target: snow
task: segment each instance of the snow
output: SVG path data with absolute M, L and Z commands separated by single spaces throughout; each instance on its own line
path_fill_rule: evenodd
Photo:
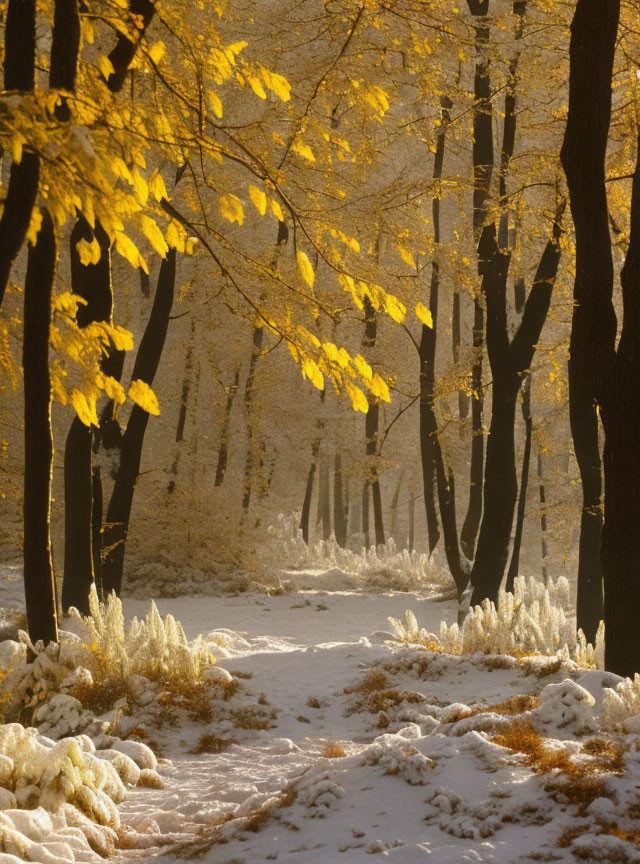
M 640 851 L 632 841 L 640 802 L 640 748 L 637 736 L 636 685 L 595 669 L 585 669 L 569 658 L 475 653 L 458 655 L 395 641 L 387 628 L 388 617 L 402 619 L 407 608 L 413 609 L 421 627 L 436 633 L 457 621 L 457 602 L 437 600 L 429 590 L 377 592 L 334 589 L 336 573 L 310 573 L 299 580 L 315 588 L 276 595 L 261 593 L 156 599 L 158 616 L 173 615 L 190 641 L 201 635 L 219 662 L 207 670 L 215 692 L 211 716 L 190 717 L 188 706 L 164 708 L 162 687 L 137 671 L 129 677 L 127 707 L 91 721 L 83 735 L 83 708 L 70 694 L 58 692 L 36 706 L 40 731 L 2 733 L 28 739 L 30 757 L 0 737 L 0 785 L 9 783 L 20 758 L 21 785 L 0 800 L 0 861 L 96 861 L 107 854 L 115 864 L 146 860 L 221 864 L 370 862 L 375 855 L 404 864 L 429 860 L 441 864 L 465 862 L 602 861 L 640 862 Z M 524 726 L 540 735 L 545 750 L 581 767 L 594 766 L 586 781 L 584 802 L 572 792 L 575 777 L 557 768 L 540 774 L 517 747 L 505 746 L 510 732 Z M 67 757 L 78 773 L 73 795 L 52 800 L 56 770 Z M 603 742 L 622 747 L 624 772 L 617 774 L 592 755 Z M 149 602 L 132 598 L 123 601 L 126 620 L 145 618 Z M 54 687 L 63 683 L 60 657 L 41 661 Z M 612 692 L 617 700 L 616 730 L 602 732 L 604 714 L 612 718 Z M 75 737 L 53 740 L 65 718 Z M 509 707 L 517 696 L 528 698 L 515 713 Z

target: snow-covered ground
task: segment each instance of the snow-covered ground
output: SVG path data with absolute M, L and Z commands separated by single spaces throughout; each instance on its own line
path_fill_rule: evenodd
M 327 864 L 336 861 L 370 861 L 375 853 L 405 864 L 426 859 L 443 864 L 468 861 L 509 862 L 598 860 L 603 861 L 640 861 L 636 846 L 613 833 L 612 822 L 631 832 L 640 802 L 640 755 L 631 736 L 624 736 L 626 776 L 601 771 L 564 789 L 570 773 L 539 773 L 524 764 L 525 758 L 490 740 L 514 722 L 514 717 L 476 711 L 520 695 L 544 695 L 543 704 L 526 715 L 543 733 L 546 747 L 563 751 L 579 765 L 595 758 L 581 753 L 584 742 L 597 738 L 601 688 L 616 683 L 611 675 L 539 658 L 458 657 L 391 644 L 385 631 L 387 616 L 401 617 L 406 607 L 414 608 L 422 625 L 436 630 L 440 620 L 455 620 L 455 604 L 400 594 L 308 593 L 271 597 L 251 595 L 231 598 L 179 598 L 158 602 L 162 615 L 169 611 L 181 620 L 190 636 L 222 626 L 233 632 L 221 663 L 238 677 L 264 710 L 268 729 L 242 729 L 242 718 L 213 718 L 212 722 L 162 730 L 157 736 L 162 755 L 169 758 L 163 790 L 136 789 L 120 807 L 124 824 L 159 840 L 162 834 L 179 831 L 183 836 L 166 854 L 166 861 L 200 860 L 217 864 L 270 861 Z M 203 732 L 233 742 L 220 753 L 189 754 Z M 134 599 L 124 604 L 128 614 L 143 614 L 146 604 Z M 123 862 L 142 853 L 123 852 Z M 570 684 L 544 689 L 569 679 Z
M 147 741 L 160 760 L 150 786 L 130 784 L 120 802 L 114 862 L 159 861 L 223 864 L 370 862 L 375 854 L 402 864 L 474 862 L 595 861 L 640 863 L 640 717 L 631 719 L 625 732 L 604 735 L 600 725 L 603 691 L 620 679 L 556 657 L 475 654 L 458 656 L 392 641 L 387 617 L 401 618 L 411 608 L 423 629 L 438 632 L 440 622 L 455 623 L 458 604 L 423 593 L 300 590 L 280 595 L 195 596 L 158 599 L 159 612 L 181 620 L 188 639 L 204 634 L 223 668 L 231 672 L 238 684 L 212 699 L 211 712 L 181 709 L 179 701 L 166 708 L 157 693 L 137 687 L 130 713 L 117 718 L 117 734 Z M 80 839 L 82 832 L 54 819 L 52 825 L 30 827 L 32 838 L 18 858 L 0 857 L 0 864 L 18 861 L 100 860 Z M 130 598 L 123 603 L 126 616 L 144 618 L 150 603 Z M 127 741 L 106 745 L 127 752 Z M 322 589 L 335 583 L 318 576 Z

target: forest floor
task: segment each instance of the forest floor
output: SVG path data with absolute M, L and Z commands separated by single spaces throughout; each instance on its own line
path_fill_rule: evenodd
M 640 862 L 640 754 L 635 736 L 602 736 L 597 719 L 603 686 L 613 686 L 615 677 L 552 658 L 473 655 L 458 657 L 392 642 L 386 617 L 402 617 L 410 607 L 421 625 L 437 631 L 440 620 L 455 621 L 456 603 L 409 593 L 300 592 L 277 596 L 180 597 L 157 601 L 162 616 L 170 612 L 181 621 L 189 638 L 218 629 L 218 662 L 235 676 L 240 685 L 229 699 L 214 702 L 212 715 L 188 721 L 184 715 L 149 724 L 149 742 L 160 756 L 165 789 L 134 788 L 121 806 L 124 847 L 116 860 L 200 861 L 219 864 L 370 862 L 376 854 L 401 864 L 479 862 L 583 861 Z M 129 598 L 124 604 L 127 615 L 145 615 L 149 603 Z

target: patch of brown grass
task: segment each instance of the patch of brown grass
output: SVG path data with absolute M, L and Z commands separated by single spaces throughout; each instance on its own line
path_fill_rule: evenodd
M 210 754 L 219 754 L 236 742 L 233 738 L 221 738 L 213 734 L 207 733 L 203 733 L 200 737 L 196 746 L 189 752 L 194 755 L 197 755 L 205 753 Z
M 623 747 L 613 739 L 600 737 L 590 739 L 585 742 L 582 749 L 582 753 L 587 755 L 593 757 L 592 761 L 597 770 L 604 772 L 608 772 L 618 774 L 622 774 L 626 767 L 624 758 L 625 748 Z
M 321 703 L 319 699 L 315 697 L 309 697 L 306 703 L 308 707 L 316 709 L 320 709 L 322 707 Z
M 529 694 L 520 694 L 508 698 L 502 702 L 488 706 L 484 711 L 491 712 L 506 716 L 516 716 L 539 706 L 540 702 L 539 697 Z
M 344 694 L 360 693 L 365 694 L 383 690 L 387 687 L 387 677 L 384 672 L 378 669 L 374 669 L 367 673 L 363 679 L 358 684 L 353 687 L 344 687 Z
M 348 755 L 344 749 L 338 744 L 334 742 L 329 742 L 325 747 L 322 753 L 322 757 L 332 759 L 343 758 Z
M 266 712 L 260 709 L 252 707 L 246 707 L 237 709 L 231 712 L 231 718 L 236 728 L 251 730 L 266 730 L 270 728 L 275 717 L 273 712 Z
M 542 738 L 529 722 L 517 722 L 501 734 L 492 738 L 492 741 L 517 753 L 523 754 L 526 758 L 525 764 L 537 773 L 548 773 L 554 770 L 568 771 L 572 769 L 573 765 L 567 753 L 562 750 L 553 750 L 545 746 Z

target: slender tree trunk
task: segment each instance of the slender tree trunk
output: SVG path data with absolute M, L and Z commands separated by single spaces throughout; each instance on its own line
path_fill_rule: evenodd
M 367 489 L 370 485 L 372 498 L 374 518 L 375 540 L 376 546 L 384 545 L 385 539 L 383 521 L 381 493 L 377 465 L 379 421 L 379 401 L 374 397 L 370 397 L 368 410 L 365 419 L 366 452 L 368 465 Z M 370 349 L 374 349 L 377 338 L 377 324 L 376 313 L 369 299 L 365 298 L 364 304 L 365 314 L 365 330 L 364 347 Z M 367 529 L 365 533 L 368 539 L 368 503 L 366 513 Z M 363 497 L 363 521 L 364 519 L 364 501 Z
M 254 395 L 256 366 L 262 352 L 264 329 L 256 326 L 253 331 L 252 348 L 249 364 L 249 368 L 244 391 L 244 399 L 246 414 L 247 435 L 248 441 L 245 463 L 245 472 L 243 490 L 242 506 L 245 513 L 249 510 L 251 498 L 253 479 L 254 455 Z
M 50 523 L 51 489 L 53 461 L 53 439 L 51 423 L 51 386 L 48 359 L 49 332 L 51 320 L 51 301 L 57 253 L 57 246 L 53 221 L 45 208 L 36 246 L 29 249 L 24 295 L 24 331 L 23 348 L 25 456 L 24 487 L 24 577 L 26 608 L 29 634 L 33 642 L 41 640 L 45 643 L 58 640 L 56 605 L 56 592 L 51 553 Z
M 65 493 L 65 539 L 64 572 L 62 591 L 62 607 L 65 612 L 73 605 L 84 615 L 89 614 L 89 597 L 91 586 L 95 580 L 94 563 L 95 559 L 94 534 L 92 527 L 94 474 L 92 468 L 93 430 L 75 416 L 66 439 L 64 462 Z M 85 304 L 78 307 L 76 318 L 79 327 L 84 328 L 97 321 L 111 321 L 113 297 L 111 281 L 111 258 L 109 238 L 98 223 L 94 232 L 82 216 L 76 223 L 70 238 L 71 284 L 73 293 L 85 300 Z M 75 245 L 82 240 L 89 242 L 96 238 L 102 251 L 98 264 L 85 266 L 81 262 Z
M 303 503 L 300 525 L 303 535 L 303 539 L 305 543 L 309 544 L 309 537 L 310 515 L 316 465 L 315 461 L 313 461 L 308 474 Z
M 336 541 L 342 548 L 346 547 L 347 535 L 347 527 L 345 507 L 343 496 L 343 481 L 341 457 L 340 453 L 336 452 L 334 458 L 334 497 L 333 502 L 334 530 Z
M 214 486 L 218 486 L 222 485 L 226 471 L 228 460 L 228 450 L 231 414 L 235 397 L 239 386 L 239 381 L 240 369 L 236 367 L 233 384 L 227 390 L 227 396 L 224 416 L 222 428 L 220 436 L 220 441 Z
M 400 474 L 392 497 L 391 506 L 391 536 L 397 545 L 400 546 L 399 539 L 399 530 L 398 507 L 400 494 L 404 479 L 405 472 L 403 468 Z
M 119 596 L 121 589 L 127 536 L 135 487 L 139 474 L 142 450 L 149 414 L 138 406 L 134 404 L 121 443 L 120 462 L 108 508 L 103 535 L 104 546 L 102 576 L 105 595 L 114 590 Z M 131 380 L 141 380 L 151 386 L 158 368 L 165 342 L 174 295 L 176 271 L 176 249 L 170 249 L 161 265 L 152 310 L 139 347 Z
M 576 269 L 569 366 L 570 420 L 575 452 L 582 480 L 583 498 L 579 552 L 577 622 L 589 640 L 593 642 L 602 612 L 602 564 L 599 553 L 602 527 L 601 470 L 598 436 L 597 402 L 604 408 L 611 393 L 617 323 L 612 301 L 614 278 L 605 177 L 605 160 L 611 114 L 612 74 L 620 7 L 619 1 L 578 0 L 571 29 L 569 95 L 569 110 L 561 157 L 569 189 L 576 242 Z M 607 635 L 607 651 L 609 647 L 609 630 L 616 634 L 614 638 L 629 639 L 628 661 L 614 654 L 607 657 L 607 667 L 622 674 L 636 662 L 630 646 L 637 643 L 635 633 L 625 629 L 614 610 L 605 600 L 605 620 L 611 623 Z M 626 609 L 633 608 L 632 596 L 627 596 Z M 610 574 L 616 568 L 612 560 Z M 609 464 L 615 469 L 616 458 Z
M 331 535 L 331 516 L 330 495 L 329 468 L 326 456 L 324 454 L 320 456 L 319 471 L 319 480 L 316 524 L 321 524 L 323 540 L 327 541 Z
M 548 585 L 548 573 L 546 564 L 548 555 L 547 536 L 546 494 L 543 471 L 542 447 L 539 444 L 537 454 L 537 474 L 539 490 L 540 508 L 540 529 L 541 545 L 542 573 L 544 584 Z
M 409 487 L 408 520 L 409 524 L 408 537 L 408 549 L 411 553 L 415 547 L 415 502 L 416 486 L 414 477 L 412 476 L 409 481 Z
M 457 368 L 460 362 L 461 332 L 461 300 L 459 287 L 456 283 L 453 290 L 452 309 L 452 348 L 453 362 Z M 465 420 L 469 415 L 469 398 L 467 394 L 464 390 L 458 390 L 458 408 L 460 420 Z
M 100 470 L 94 467 L 92 471 L 92 521 L 91 526 L 92 558 L 94 577 L 98 598 L 103 599 L 102 570 L 102 535 L 103 513 L 103 492 L 101 474 Z
M 513 593 L 515 580 L 519 574 L 519 566 L 525 517 L 532 442 L 532 423 L 530 397 L 531 377 L 528 373 L 522 388 L 522 411 L 525 428 L 525 439 L 519 497 L 516 518 L 516 527 L 511 558 L 507 575 L 506 590 Z
M 24 244 L 39 186 L 39 157 L 35 154 L 24 151 L 20 162 L 12 162 L 8 187 L 0 223 L 0 305 L 4 296 L 13 264 Z M 6 16 L 4 38 L 4 91 L 33 91 L 35 83 L 36 31 L 36 0 L 9 0 Z
M 365 549 L 369 549 L 371 544 L 370 541 L 369 503 L 369 482 L 367 479 L 363 485 L 361 506 L 362 512 L 362 532 L 364 536 Z

